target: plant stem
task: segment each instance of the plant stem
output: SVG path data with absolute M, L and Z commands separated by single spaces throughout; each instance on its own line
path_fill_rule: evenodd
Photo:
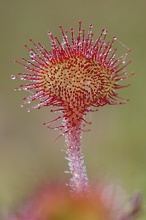
M 86 168 L 84 164 L 84 158 L 81 152 L 81 138 L 82 138 L 81 134 L 82 132 L 77 127 L 73 127 L 70 132 L 67 133 L 66 136 L 67 152 L 68 156 L 67 158 L 69 162 L 68 163 L 70 172 L 72 176 L 70 180 L 70 185 L 73 191 L 79 192 L 86 191 L 88 187 L 88 178 L 86 172 Z

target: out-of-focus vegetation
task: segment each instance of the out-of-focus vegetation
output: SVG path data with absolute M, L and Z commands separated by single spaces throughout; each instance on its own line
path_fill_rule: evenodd
M 64 160 L 65 153 L 60 150 L 64 150 L 64 137 L 60 138 L 57 143 L 54 140 L 58 135 L 57 131 L 49 130 L 41 124 L 54 118 L 53 114 L 49 112 L 50 108 L 45 108 L 39 111 L 38 110 L 27 113 L 25 108 L 19 108 L 23 98 L 27 96 L 27 92 L 13 92 L 13 87 L 16 87 L 22 82 L 10 80 L 10 75 L 25 70 L 20 66 L 13 63 L 14 58 L 20 60 L 21 57 L 28 57 L 28 51 L 22 46 L 29 42 L 30 36 L 36 42 L 40 41 L 49 50 L 50 46 L 47 34 L 48 28 L 56 35 L 62 37 L 58 28 L 60 24 L 67 30 L 71 27 L 78 28 L 78 21 L 82 20 L 84 28 L 88 29 L 89 22 L 94 25 L 93 30 L 96 38 L 104 27 L 108 29 L 108 36 L 110 39 L 114 35 L 129 48 L 133 49 L 128 58 L 133 61 L 127 68 L 128 72 L 136 72 L 135 76 L 126 80 L 133 85 L 126 89 L 119 91 L 120 95 L 131 100 L 126 105 L 118 106 L 111 106 L 100 108 L 98 112 L 88 115 L 87 118 L 92 121 L 91 132 L 83 134 L 83 148 L 88 174 L 91 179 L 95 180 L 101 178 L 113 182 L 119 183 L 126 189 L 129 194 L 136 190 L 141 190 L 146 204 L 146 137 L 145 133 L 146 129 L 145 117 L 146 113 L 146 72 L 146 64 L 145 60 L 146 56 L 146 30 L 145 26 L 146 16 L 145 10 L 146 4 L 144 0 L 137 1 L 103 0 L 79 0 L 69 1 L 65 0 L 57 1 L 45 0 L 41 1 L 37 0 L 22 1 L 16 0 L 12 1 L 8 0 L 0 0 L 0 21 L 1 25 L 0 36 L 1 51 L 0 66 L 0 156 L 0 212 L 3 213 L 15 207 L 25 199 L 34 191 L 37 186 L 53 179 L 62 179 L 68 181 L 68 176 L 63 172 L 67 169 L 67 161 Z M 115 43 L 121 53 L 126 50 L 120 43 Z

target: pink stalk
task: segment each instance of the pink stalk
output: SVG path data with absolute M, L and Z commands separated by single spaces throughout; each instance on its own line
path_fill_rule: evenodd
M 88 186 L 88 180 L 86 172 L 86 168 L 84 164 L 84 158 L 81 152 L 81 141 L 82 135 L 80 130 L 75 127 L 75 128 L 66 134 L 66 138 L 67 150 L 68 158 L 67 158 L 69 162 L 68 163 L 70 171 L 70 173 L 72 176 L 70 180 L 70 185 L 72 189 L 76 192 L 81 192 L 87 190 Z

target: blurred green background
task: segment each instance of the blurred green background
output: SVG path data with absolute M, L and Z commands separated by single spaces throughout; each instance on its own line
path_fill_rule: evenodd
M 19 0 L 0 0 L 0 42 L 1 46 L 0 69 L 1 76 L 0 85 L 0 190 L 0 213 L 4 213 L 14 208 L 28 197 L 39 186 L 47 181 L 58 179 L 68 181 L 69 175 L 64 174 L 64 170 L 68 170 L 67 162 L 64 158 L 66 153 L 60 150 L 65 150 L 64 137 L 60 138 L 57 143 L 54 141 L 58 134 L 57 131 L 49 130 L 41 124 L 56 117 L 50 112 L 50 108 L 45 108 L 27 113 L 25 108 L 29 107 L 20 108 L 21 100 L 28 95 L 26 91 L 18 92 L 13 92 L 13 88 L 18 86 L 21 82 L 19 80 L 12 81 L 10 75 L 25 70 L 20 66 L 13 63 L 14 59 L 28 58 L 28 53 L 23 45 L 29 42 L 30 37 L 36 42 L 40 41 L 49 50 L 50 46 L 47 34 L 48 28 L 52 31 L 54 35 L 61 36 L 58 26 L 63 25 L 64 29 L 69 30 L 70 27 L 78 28 L 78 21 L 83 21 L 83 27 L 87 29 L 89 24 L 93 23 L 93 30 L 96 38 L 104 27 L 109 30 L 108 35 L 110 38 L 114 35 L 129 48 L 133 50 L 127 58 L 133 61 L 127 68 L 129 73 L 134 71 L 136 75 L 125 82 L 133 84 L 132 86 L 123 90 L 119 91 L 121 96 L 131 100 L 126 105 L 118 106 L 109 106 L 100 108 L 98 112 L 88 115 L 86 119 L 91 119 L 92 123 L 91 127 L 93 131 L 83 134 L 83 150 L 88 173 L 90 180 L 95 181 L 101 178 L 111 183 L 121 184 L 129 195 L 138 190 L 143 194 L 145 204 L 146 200 L 146 137 L 145 133 L 146 127 L 145 119 L 146 111 L 146 60 L 146 0 L 79 0 L 70 1 L 64 0 L 57 1 L 45 0 L 27 0 L 23 1 Z M 119 49 L 119 53 L 125 51 L 121 44 L 116 44 Z

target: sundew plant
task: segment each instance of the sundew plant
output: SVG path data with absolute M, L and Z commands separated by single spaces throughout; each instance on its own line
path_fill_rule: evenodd
M 31 47 L 25 45 L 30 55 L 29 59 L 22 58 L 22 62 L 15 60 L 15 62 L 25 67 L 25 72 L 19 72 L 18 75 L 12 75 L 12 79 L 19 79 L 26 82 L 14 90 L 24 90 L 29 92 L 27 97 L 24 100 L 21 106 L 32 103 L 30 108 L 27 111 L 44 107 L 53 106 L 51 112 L 58 112 L 61 114 L 56 118 L 44 123 L 49 128 L 59 129 L 59 137 L 63 135 L 65 139 L 67 157 L 69 168 L 69 172 L 71 176 L 69 184 L 70 189 L 63 187 L 64 196 L 60 195 L 57 197 L 66 198 L 70 198 L 64 207 L 64 212 L 57 215 L 50 214 L 53 208 L 58 206 L 58 199 L 54 204 L 51 210 L 50 199 L 50 193 L 44 197 L 42 202 L 37 203 L 39 209 L 31 210 L 28 218 L 28 213 L 22 217 L 17 219 L 53 220 L 66 219 L 96 219 L 103 220 L 114 219 L 125 220 L 132 219 L 139 209 L 139 196 L 134 197 L 135 203 L 129 211 L 123 214 L 122 212 L 118 215 L 109 209 L 101 199 L 99 194 L 93 196 L 91 192 L 94 191 L 88 182 L 84 160 L 81 143 L 82 133 L 86 130 L 85 126 L 92 123 L 86 120 L 86 115 L 90 112 L 94 112 L 106 105 L 114 105 L 125 104 L 128 100 L 121 98 L 118 94 L 118 90 L 130 86 L 120 83 L 133 74 L 127 74 L 126 67 L 130 62 L 126 58 L 130 51 L 128 48 L 125 53 L 118 57 L 116 57 L 117 48 L 113 46 L 116 39 L 115 35 L 110 42 L 106 40 L 107 34 L 107 30 L 103 29 L 99 37 L 95 40 L 92 30 L 92 24 L 89 25 L 88 31 L 82 28 L 82 24 L 80 21 L 77 34 L 76 36 L 72 27 L 69 33 L 63 30 L 62 26 L 59 26 L 62 37 L 62 42 L 48 30 L 51 47 L 49 52 L 40 42 L 36 43 L 30 38 Z M 76 208 L 72 210 L 67 208 L 67 204 L 72 207 L 74 203 Z M 55 121 L 60 121 L 60 126 L 55 126 Z M 83 211 L 76 213 L 75 209 Z M 84 206 L 84 212 L 82 209 L 81 204 Z M 87 218 L 82 212 L 86 213 Z M 54 190 L 52 188 L 51 195 Z

